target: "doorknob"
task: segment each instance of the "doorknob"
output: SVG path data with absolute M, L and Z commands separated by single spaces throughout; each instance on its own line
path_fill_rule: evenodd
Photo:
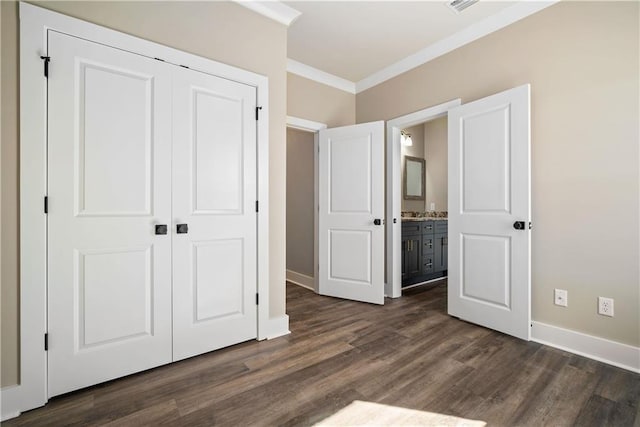
M 168 230 L 166 224 L 156 224 L 155 227 L 155 234 L 158 235 L 166 235 Z
M 382 222 L 381 219 L 374 219 L 374 225 L 381 225 Z
M 188 232 L 188 224 L 177 224 L 176 229 L 177 234 L 187 234 Z
M 525 230 L 525 228 L 526 226 L 524 221 L 516 221 L 515 223 L 514 221 L 513 227 L 517 230 Z M 531 229 L 532 226 L 530 221 L 529 224 L 528 228 Z

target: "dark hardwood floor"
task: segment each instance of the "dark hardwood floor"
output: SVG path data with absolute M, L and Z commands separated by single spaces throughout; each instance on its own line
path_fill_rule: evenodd
M 480 420 L 496 426 L 640 426 L 640 375 L 532 342 L 526 342 L 451 318 L 446 313 L 446 288 L 444 282 L 434 287 L 420 287 L 407 291 L 403 298 L 387 301 L 383 307 L 318 296 L 295 285 L 287 285 L 287 311 L 290 317 L 291 335 L 263 342 L 252 341 L 55 398 L 45 406 L 8 421 L 5 425 L 275 425 L 309 425 L 324 419 L 356 399 Z

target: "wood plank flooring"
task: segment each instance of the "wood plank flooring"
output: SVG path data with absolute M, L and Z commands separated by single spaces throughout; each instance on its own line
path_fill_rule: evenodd
M 420 287 L 409 290 L 403 298 L 387 301 L 382 307 L 319 296 L 305 289 L 287 284 L 287 311 L 290 317 L 291 335 L 268 341 L 252 341 L 55 398 L 45 406 L 8 421 L 4 425 L 88 425 L 287 426 L 310 425 L 327 417 L 356 399 L 480 420 L 496 426 L 640 426 L 640 375 L 532 342 L 526 342 L 451 318 L 446 313 L 446 285 L 445 281 L 434 287 Z

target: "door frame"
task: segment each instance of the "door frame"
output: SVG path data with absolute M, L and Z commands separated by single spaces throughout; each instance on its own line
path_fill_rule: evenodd
M 52 30 L 152 58 L 162 58 L 164 61 L 256 87 L 257 104 L 262 106 L 257 126 L 257 193 L 261 208 L 257 216 L 258 235 L 257 290 L 265 303 L 258 305 L 258 319 L 257 324 L 258 340 L 282 335 L 282 320 L 279 316 L 271 320 L 269 310 L 269 126 L 269 104 L 268 77 L 142 39 L 29 4 L 19 2 L 20 35 L 20 346 L 20 385 L 11 388 L 11 399 L 2 398 L 3 403 L 15 403 L 13 408 L 3 407 L 3 413 L 17 413 L 43 405 L 48 401 L 47 388 L 47 355 L 44 349 L 44 335 L 47 331 L 47 219 L 42 205 L 47 192 L 47 81 L 44 76 L 42 56 L 47 56 L 47 31 Z M 55 57 L 50 62 L 50 71 L 55 73 Z
M 314 145 L 313 149 L 314 157 L 314 206 L 313 210 L 314 214 L 314 231 L 313 254 L 313 269 L 314 273 L 313 282 L 313 291 L 318 294 L 318 277 L 319 279 L 318 257 L 319 253 L 318 248 L 318 223 L 319 201 L 319 182 L 318 165 L 319 159 L 318 155 L 319 149 L 319 131 L 328 127 L 325 123 L 317 122 L 292 116 L 287 116 L 287 127 L 304 131 L 310 132 L 314 134 Z
M 402 199 L 401 176 L 401 131 L 405 128 L 446 116 L 449 109 L 461 105 L 461 99 L 459 98 L 386 121 L 387 122 L 386 155 L 386 189 L 387 193 L 386 202 L 386 216 L 387 220 L 386 237 L 386 270 L 385 295 L 396 299 L 402 295 L 401 276 L 402 265 L 401 260 L 401 203 Z

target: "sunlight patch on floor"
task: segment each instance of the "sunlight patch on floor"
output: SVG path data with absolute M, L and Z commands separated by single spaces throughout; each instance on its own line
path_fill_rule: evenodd
M 314 426 L 323 427 L 338 426 L 342 427 L 349 426 L 432 426 L 455 427 L 483 427 L 487 424 L 482 421 L 466 419 L 448 415 L 423 411 L 415 410 L 369 402 L 356 401 L 329 417 L 319 422 Z

